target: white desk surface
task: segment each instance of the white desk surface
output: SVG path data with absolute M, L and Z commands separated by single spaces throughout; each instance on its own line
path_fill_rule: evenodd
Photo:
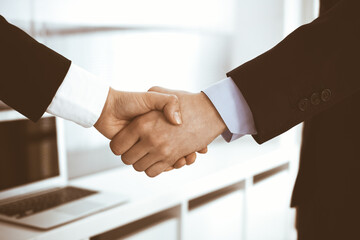
M 252 139 L 244 138 L 230 144 L 214 142 L 209 148 L 209 153 L 205 155 L 199 155 L 197 160 L 192 166 L 162 174 L 155 178 L 149 178 L 143 173 L 136 172 L 131 166 L 117 168 L 69 181 L 73 185 L 97 190 L 120 193 L 130 200 L 123 204 L 47 231 L 43 231 L 16 225 L 10 223 L 0 222 L 0 240 L 47 239 L 84 239 L 110 230 L 150 215 L 181 204 L 183 202 L 241 181 L 257 174 L 289 162 L 289 155 L 284 151 L 280 151 L 278 143 L 270 142 L 259 147 Z

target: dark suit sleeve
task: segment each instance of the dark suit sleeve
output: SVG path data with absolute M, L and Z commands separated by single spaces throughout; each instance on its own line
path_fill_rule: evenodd
M 262 143 L 280 134 L 301 122 L 331 107 L 352 95 L 360 91 L 360 0 L 342 0 L 310 24 L 304 25 L 297 29 L 271 50 L 231 71 L 227 74 L 234 80 L 244 96 L 253 114 L 258 134 L 253 136 L 258 143 Z M 354 111 L 360 111 L 360 109 L 354 109 Z
M 0 15 L 0 66 L 1 70 L 0 75 L 0 99 L 8 105 L 21 113 L 30 119 L 34 121 L 38 120 L 47 109 L 66 75 L 71 63 L 70 61 L 57 53 L 36 41 L 20 29 L 10 24 Z

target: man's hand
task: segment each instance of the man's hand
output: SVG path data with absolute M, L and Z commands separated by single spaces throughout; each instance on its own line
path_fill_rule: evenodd
M 163 111 L 164 114 L 168 120 L 173 124 L 178 125 L 182 123 L 179 103 L 176 95 L 151 92 L 141 93 L 117 91 L 111 88 L 110 88 L 108 96 L 104 107 L 100 117 L 94 126 L 99 132 L 109 139 L 111 139 L 122 129 L 130 123 L 132 119 L 138 116 L 149 112 L 153 110 Z
M 125 164 L 133 165 L 137 171 L 145 171 L 148 176 L 152 177 L 156 176 L 173 165 L 181 157 L 203 149 L 226 129 L 226 125 L 211 102 L 204 93 L 193 94 L 184 92 L 175 92 L 156 87 L 150 90 L 170 94 L 175 94 L 178 96 L 182 112 L 183 124 L 177 126 L 169 124 L 161 113 L 157 112 L 151 112 L 139 117 L 135 119 L 112 139 L 110 146 L 113 152 L 117 155 L 122 155 L 122 159 Z
M 99 132 L 109 139 L 112 139 L 116 134 L 130 123 L 132 119 L 138 116 L 149 112 L 153 110 L 157 110 L 162 111 L 168 121 L 169 121 L 173 124 L 178 125 L 182 123 L 179 103 L 176 95 L 151 92 L 143 93 L 138 93 L 117 91 L 110 88 L 106 102 L 100 117 L 94 126 Z M 189 165 L 195 161 L 196 153 L 192 153 L 185 157 L 182 156 L 173 167 L 176 168 L 180 168 L 186 164 Z M 171 168 L 167 169 L 171 171 Z

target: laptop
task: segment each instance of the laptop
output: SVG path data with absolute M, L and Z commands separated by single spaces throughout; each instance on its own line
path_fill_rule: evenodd
M 40 229 L 49 229 L 112 207 L 124 203 L 127 198 L 116 194 L 95 191 L 90 189 L 84 189 L 67 185 L 67 178 L 66 155 L 64 143 L 63 123 L 61 119 L 48 115 L 39 120 L 36 124 L 26 119 L 20 114 L 11 110 L 0 111 L 0 220 L 33 227 Z

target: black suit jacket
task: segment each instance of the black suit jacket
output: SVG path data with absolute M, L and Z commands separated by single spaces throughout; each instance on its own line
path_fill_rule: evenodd
M 20 29 L 10 24 L 0 15 L 0 100 L 21 113 L 30 119 L 34 121 L 38 120 L 46 110 L 55 95 L 58 88 L 61 84 L 66 75 L 71 63 L 69 60 L 36 41 Z
M 308 211 L 306 219 L 322 237 L 317 239 L 328 239 L 321 233 L 328 232 L 332 238 L 344 230 L 348 232 L 356 228 L 355 224 L 360 225 L 360 213 L 359 209 L 360 201 L 360 51 L 360 0 L 321 0 L 321 14 L 316 20 L 297 29 L 271 50 L 228 73 L 236 83 L 243 94 L 253 114 L 258 134 L 253 136 L 258 143 L 262 143 L 284 132 L 301 122 L 305 121 L 303 132 L 303 138 L 299 171 L 293 194 L 292 205 Z

